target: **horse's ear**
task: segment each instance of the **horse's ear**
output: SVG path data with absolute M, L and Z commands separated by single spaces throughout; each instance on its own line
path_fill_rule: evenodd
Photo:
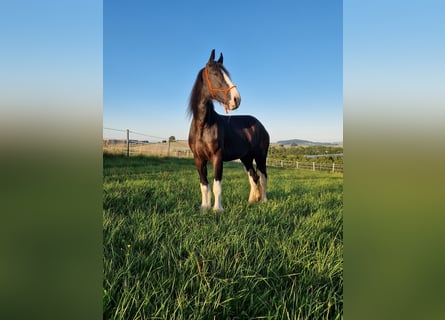
M 208 62 L 210 63 L 214 62 L 215 54 L 215 50 L 214 48 L 211 52 L 211 54 Z
M 220 56 L 217 62 L 217 63 L 222 64 L 223 64 L 223 55 L 224 54 L 220 53 Z

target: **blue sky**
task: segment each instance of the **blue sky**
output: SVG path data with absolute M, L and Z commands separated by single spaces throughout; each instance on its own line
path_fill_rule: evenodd
M 243 100 L 239 109 L 229 114 L 233 115 L 250 114 L 255 116 L 265 125 L 273 141 L 296 138 L 318 141 L 341 141 L 343 137 L 342 82 L 342 1 L 228 1 L 220 2 L 198 1 L 146 1 L 142 0 L 126 1 L 108 0 L 104 2 L 103 72 L 103 127 L 128 129 L 158 137 L 168 137 L 173 135 L 178 139 L 187 139 L 190 121 L 186 112 L 189 95 L 198 71 L 205 66 L 213 47 L 218 54 L 223 51 L 224 63 L 240 93 Z M 215 102 L 216 111 L 224 115 L 224 109 Z

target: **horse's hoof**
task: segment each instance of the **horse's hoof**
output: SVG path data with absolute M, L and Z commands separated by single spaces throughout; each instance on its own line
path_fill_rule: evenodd
M 259 202 L 260 201 L 260 197 L 253 197 L 249 198 L 248 202 L 252 204 L 255 203 Z

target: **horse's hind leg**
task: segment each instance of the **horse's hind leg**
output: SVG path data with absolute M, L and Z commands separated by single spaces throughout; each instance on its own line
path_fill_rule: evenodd
M 249 180 L 250 186 L 250 192 L 248 201 L 251 203 L 259 201 L 261 195 L 258 186 L 258 182 L 259 178 L 255 171 L 253 167 L 253 159 L 251 158 L 243 158 L 241 160 L 247 172 Z
M 263 157 L 260 159 L 256 158 L 255 160 L 257 165 L 257 170 L 259 177 L 259 187 L 260 197 L 261 201 L 266 202 L 267 202 L 267 197 L 266 193 L 267 189 L 267 176 L 266 163 L 266 159 L 267 158 Z

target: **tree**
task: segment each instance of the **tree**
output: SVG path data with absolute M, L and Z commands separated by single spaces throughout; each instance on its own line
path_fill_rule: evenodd
M 176 140 L 175 136 L 170 136 L 169 138 L 169 142 L 175 142 Z

